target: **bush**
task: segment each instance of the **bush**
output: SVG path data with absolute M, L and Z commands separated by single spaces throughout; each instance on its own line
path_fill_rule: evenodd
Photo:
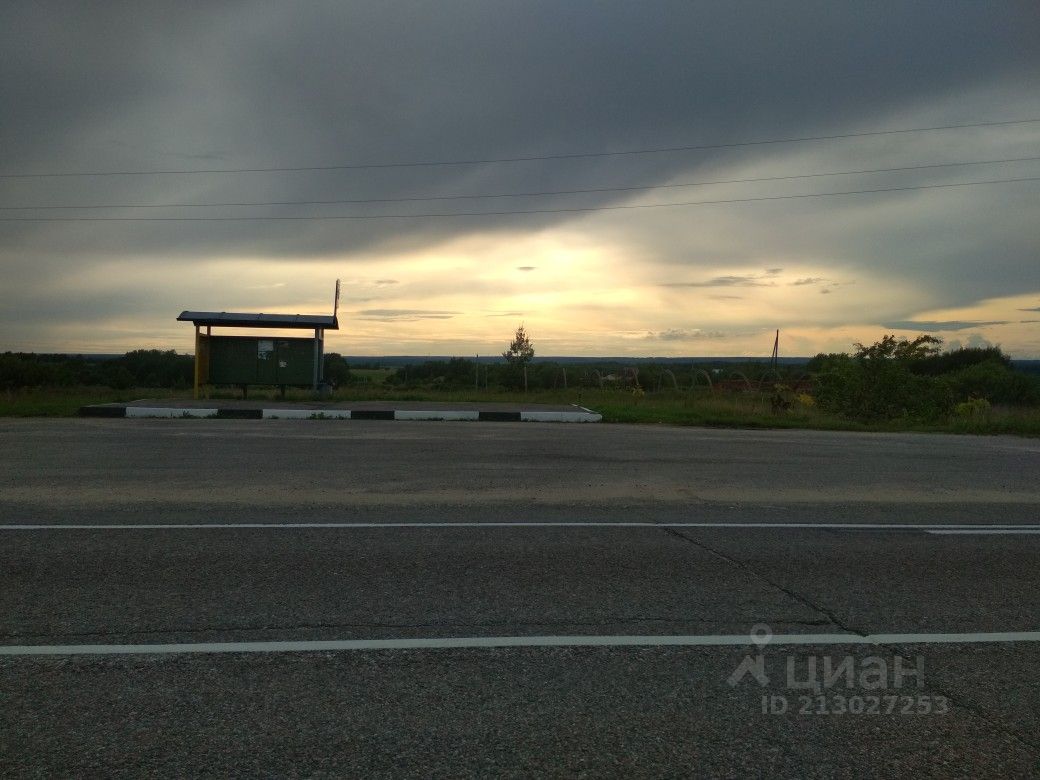
M 105 377 L 104 383 L 113 389 L 122 390 L 128 389 L 135 385 L 135 377 L 125 366 L 109 364 L 104 372 Z
M 954 411 L 958 416 L 979 414 L 983 404 L 997 403 L 1023 405 L 1040 404 L 1040 378 L 1015 370 L 1010 359 L 997 347 L 961 349 L 946 353 L 938 353 L 939 340 L 930 336 L 921 336 L 913 340 L 896 341 L 894 336 L 887 336 L 869 347 L 858 345 L 854 357 L 843 353 L 818 355 L 809 363 L 817 389 L 817 399 L 821 407 L 864 421 L 904 417 L 931 421 Z
M 477 363 L 461 358 L 453 358 L 448 361 L 427 361 L 418 365 L 407 365 L 383 379 L 385 384 L 411 387 L 434 386 L 455 389 L 472 389 L 475 383 Z M 483 369 L 480 376 L 483 382 Z
M 170 388 L 191 386 L 194 382 L 194 358 L 189 355 L 179 355 L 173 350 L 164 351 L 158 350 L 135 350 L 102 365 L 123 368 L 131 377 L 129 386 L 165 387 Z M 120 374 L 120 381 L 125 381 L 125 375 Z
M 991 405 L 986 399 L 980 398 L 974 398 L 967 401 L 955 405 L 955 413 L 958 417 L 968 419 L 984 419 L 988 416 L 991 409 Z
M 323 367 L 323 374 L 325 381 L 337 386 L 341 386 L 349 384 L 352 380 L 350 369 L 348 365 L 341 354 L 332 352 L 324 354 Z
M 917 373 L 935 376 L 957 372 L 979 364 L 998 364 L 1009 370 L 1012 370 L 1012 360 L 998 347 L 987 347 L 985 348 L 963 348 L 944 353 L 934 354 L 911 363 L 911 370 Z
M 820 372 L 816 378 L 816 397 L 821 407 L 857 420 L 868 421 L 903 418 L 933 420 L 949 413 L 953 398 L 948 386 L 941 378 L 914 374 L 910 368 L 913 363 L 926 358 L 936 349 L 939 339 L 923 336 L 911 341 L 896 341 L 894 336 L 885 336 L 882 340 L 868 347 L 857 344 L 857 353 L 853 358 L 846 354 L 818 355 L 810 364 Z
M 1015 371 L 1002 362 L 988 360 L 967 367 L 949 376 L 948 380 L 956 399 L 968 399 L 975 397 L 984 398 L 993 403 L 1028 405 L 1040 403 L 1040 379 Z

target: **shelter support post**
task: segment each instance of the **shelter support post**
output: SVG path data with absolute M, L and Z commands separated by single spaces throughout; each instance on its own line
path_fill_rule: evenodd
M 314 358 L 312 390 L 317 393 L 320 374 L 321 352 L 321 331 L 315 328 L 314 335 Z
M 200 372 L 200 325 L 195 325 L 195 341 L 194 364 L 194 380 L 193 399 L 199 400 Z

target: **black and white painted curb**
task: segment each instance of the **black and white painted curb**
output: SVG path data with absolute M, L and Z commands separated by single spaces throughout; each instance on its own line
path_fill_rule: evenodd
M 80 409 L 80 416 L 119 418 L 201 418 L 230 419 L 335 419 L 358 420 L 439 421 L 536 422 L 559 422 L 574 423 L 601 422 L 601 415 L 583 407 L 575 407 L 575 411 L 537 411 L 422 410 L 334 409 L 193 408 L 129 406 L 85 406 Z

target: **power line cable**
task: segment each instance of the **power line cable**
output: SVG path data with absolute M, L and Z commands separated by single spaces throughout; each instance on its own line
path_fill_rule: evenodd
M 938 189 L 1019 182 L 1040 181 L 1039 177 L 1032 177 L 996 179 L 965 182 L 881 188 L 833 192 L 783 195 L 685 202 L 543 209 L 472 212 L 358 215 L 257 216 L 199 217 L 0 217 L 0 222 L 231 222 L 258 221 L 316 221 L 394 219 L 442 218 L 589 212 L 741 203 L 829 197 L 876 193 Z
M 421 202 L 546 196 L 622 192 L 728 184 L 764 182 L 850 175 L 911 171 L 943 168 L 1024 162 L 1040 160 L 1040 156 L 988 160 L 939 163 L 886 168 L 823 172 L 805 174 L 720 180 L 712 180 L 665 184 L 529 192 L 383 198 L 277 201 L 140 204 L 56 205 L 0 206 L 0 211 L 28 210 L 150 209 L 173 208 L 246 207 L 300 205 L 330 205 Z
M 36 173 L 0 173 L 0 179 L 61 178 L 72 177 L 173 175 L 182 174 L 225 174 L 378 169 L 472 165 L 625 156 L 746 147 L 775 144 L 829 140 L 984 127 L 1007 126 L 1040 122 L 1040 118 L 1008 120 L 861 132 L 709 144 L 688 145 L 607 152 L 590 152 L 499 158 L 432 161 L 345 164 L 312 166 L 167 170 L 139 170 Z

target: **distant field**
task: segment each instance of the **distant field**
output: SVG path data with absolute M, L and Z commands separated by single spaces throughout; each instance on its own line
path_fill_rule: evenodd
M 909 431 L 1040 436 L 1040 408 L 995 407 L 980 419 L 954 419 L 933 423 L 902 421 L 862 424 L 816 408 L 795 406 L 792 410 L 774 415 L 768 394 L 753 393 L 665 392 L 637 395 L 625 390 L 577 389 L 525 393 L 464 390 L 410 390 L 393 388 L 382 382 L 391 370 L 370 369 L 374 376 L 370 384 L 338 388 L 331 400 L 342 402 L 381 400 L 456 402 L 520 402 L 582 405 L 601 413 L 606 423 L 659 424 L 749 428 L 794 428 L 875 431 Z M 148 388 L 121 390 L 93 387 L 14 390 L 0 393 L 0 417 L 51 416 L 75 416 L 81 406 L 99 403 L 122 402 L 145 398 L 191 398 L 191 391 Z M 273 403 L 281 401 L 277 389 L 251 389 L 248 398 Z M 312 400 L 311 392 L 303 389 L 289 389 L 285 402 Z M 241 398 L 239 391 L 212 391 L 208 397 L 216 399 Z
M 350 368 L 350 372 L 352 376 L 366 379 L 370 384 L 381 384 L 391 375 L 396 371 L 391 368 L 367 369 Z

